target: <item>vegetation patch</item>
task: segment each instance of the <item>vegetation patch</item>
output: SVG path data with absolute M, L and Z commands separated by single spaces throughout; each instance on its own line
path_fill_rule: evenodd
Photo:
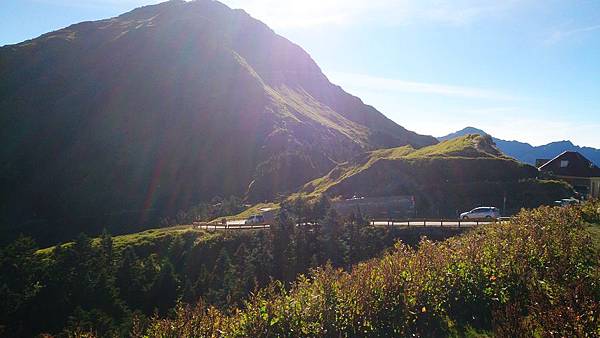
M 227 336 L 231 337 L 296 336 L 461 336 L 485 333 L 496 336 L 541 336 L 592 337 L 600 335 L 600 278 L 599 253 L 592 245 L 592 240 L 580 208 L 544 208 L 522 212 L 509 224 L 495 224 L 480 228 L 461 237 L 438 243 L 423 240 L 417 250 L 401 244 L 382 258 L 359 264 L 349 272 L 327 266 L 313 270 L 310 277 L 301 276 L 289 292 L 277 283 L 258 293 L 236 312 L 228 316 L 202 302 L 193 308 L 181 306 L 171 319 L 156 319 L 133 335 L 166 336 Z
M 562 182 L 537 180 L 537 170 L 529 165 L 523 164 L 505 156 L 496 148 L 489 136 L 468 135 L 416 150 L 408 146 L 404 147 L 372 151 L 336 167 L 326 175 L 307 183 L 294 198 L 299 197 L 314 199 L 321 195 L 350 197 L 355 196 L 391 196 L 395 195 L 414 196 L 416 201 L 416 207 L 419 217 L 457 217 L 457 211 L 464 211 L 480 205 L 488 205 L 502 207 L 505 214 L 513 214 L 519 211 L 521 207 L 531 208 L 550 203 L 557 199 L 568 197 L 573 193 L 572 188 Z
M 39 251 L 31 239 L 21 238 L 0 250 L 0 337 L 34 336 L 41 333 L 70 336 L 77 336 L 82 332 L 90 331 L 99 336 L 128 336 L 139 325 L 145 326 L 153 316 L 164 318 L 173 313 L 178 306 L 196 304 L 199 300 L 214 307 L 222 313 L 234 313 L 250 295 L 276 281 L 287 288 L 301 274 L 307 274 L 310 269 L 329 264 L 334 267 L 348 269 L 356 263 L 379 256 L 399 239 L 414 246 L 425 233 L 435 240 L 441 240 L 460 233 L 460 229 L 436 229 L 430 232 L 417 228 L 406 229 L 399 227 L 369 227 L 360 216 L 347 220 L 341 220 L 329 206 L 326 198 L 313 205 L 305 205 L 301 199 L 290 205 L 285 203 L 275 223 L 267 230 L 204 231 L 185 226 L 157 229 L 112 238 L 106 233 L 94 240 L 83 235 L 71 242 Z

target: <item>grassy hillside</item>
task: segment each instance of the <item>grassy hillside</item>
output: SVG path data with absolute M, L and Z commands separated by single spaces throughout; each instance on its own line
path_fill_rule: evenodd
M 141 232 L 124 235 L 116 236 L 112 238 L 115 250 L 119 252 L 127 248 L 139 249 L 145 251 L 160 251 L 157 249 L 164 246 L 164 245 L 179 237 L 192 237 L 204 240 L 208 240 L 217 234 L 196 228 L 190 225 L 182 225 L 171 227 L 145 230 Z M 49 255 L 55 250 L 57 246 L 52 246 L 44 249 L 36 250 L 39 255 Z M 63 248 L 67 248 L 72 246 L 74 241 L 59 245 Z M 101 238 L 96 238 L 91 241 L 95 246 L 100 243 Z
M 217 1 L 207 0 L 187 1 L 177 0 L 140 8 L 113 18 L 76 24 L 22 43 L 0 47 L 0 202 L 0 243 L 8 242 L 22 232 L 48 245 L 71 238 L 80 232 L 96 235 L 105 227 L 116 233 L 125 233 L 155 226 L 163 219 L 175 217 L 179 211 L 220 196 L 245 197 L 254 204 L 294 191 L 307 182 L 328 172 L 337 164 L 367 150 L 411 144 L 416 147 L 437 143 L 434 138 L 410 132 L 330 82 L 307 53 L 243 11 L 231 9 Z
M 314 270 L 310 277 L 300 277 L 290 292 L 276 285 L 260 292 L 236 312 L 227 315 L 200 302 L 196 308 L 180 307 L 172 319 L 155 320 L 134 332 L 134 336 L 273 337 L 310 336 L 319 337 L 380 336 L 497 336 L 501 337 L 534 336 L 594 337 L 600 335 L 600 284 L 600 253 L 594 245 L 590 230 L 595 234 L 600 224 L 589 225 L 585 221 L 591 214 L 596 221 L 600 216 L 600 204 L 586 211 L 576 208 L 544 208 L 520 213 L 510 224 L 489 225 L 441 243 L 423 241 L 417 250 L 398 243 L 395 250 L 382 258 L 359 264 L 350 272 L 325 267 Z
M 324 176 L 308 183 L 301 189 L 299 195 L 313 198 L 322 194 L 347 197 L 355 195 L 366 196 L 412 195 L 416 197 L 418 210 L 422 216 L 455 216 L 456 210 L 464 210 L 486 204 L 502 207 L 505 195 L 507 199 L 507 212 L 516 212 L 522 207 L 535 207 L 569 195 L 571 191 L 567 185 L 559 182 L 536 180 L 537 170 L 529 165 L 523 164 L 505 156 L 496 148 L 490 138 L 476 135 L 469 135 L 419 149 L 414 149 L 410 146 L 372 151 L 340 165 Z

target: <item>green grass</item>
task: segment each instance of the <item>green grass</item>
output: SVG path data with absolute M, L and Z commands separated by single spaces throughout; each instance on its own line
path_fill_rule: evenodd
M 181 236 L 187 234 L 195 234 L 201 238 L 210 238 L 212 234 L 204 230 L 198 229 L 191 225 L 178 225 L 173 227 L 151 229 L 136 233 L 114 236 L 113 239 L 116 250 L 120 250 L 128 246 L 138 247 L 160 242 L 170 237 L 177 236 Z M 230 220 L 238 220 L 247 218 L 252 215 L 261 213 L 260 209 L 266 208 L 279 209 L 279 204 L 275 203 L 258 203 L 238 214 L 219 218 L 212 221 L 219 221 L 223 218 Z M 36 252 L 39 254 L 46 255 L 51 253 L 55 246 L 41 249 Z M 68 242 L 60 245 L 66 248 L 74 243 Z M 99 239 L 95 238 L 92 243 L 97 243 Z
M 330 130 L 334 130 L 365 147 L 368 143 L 368 136 L 369 130 L 365 127 L 344 117 L 344 116 L 334 111 L 329 107 L 322 104 L 316 100 L 309 94 L 302 90 L 293 89 L 283 85 L 275 88 L 266 88 L 268 94 L 271 96 L 274 103 L 278 108 L 277 113 L 282 115 L 283 117 L 290 118 L 294 121 L 309 124 L 318 124 L 327 128 Z
M 431 157 L 456 157 L 479 158 L 506 158 L 500 151 L 491 144 L 487 138 L 479 135 L 466 135 L 466 136 L 453 139 L 431 146 L 419 149 L 407 155 L 406 158 L 417 159 Z
M 261 209 L 269 208 L 273 209 L 278 210 L 280 207 L 278 203 L 259 203 L 252 206 L 238 214 L 229 216 L 219 217 L 211 222 L 217 222 L 224 218 L 228 220 L 238 220 L 245 219 L 252 215 L 261 214 L 260 208 Z
M 364 156 L 353 161 L 341 164 L 324 176 L 316 179 L 308 183 L 299 191 L 301 192 L 291 197 L 299 197 L 314 198 L 324 193 L 334 186 L 353 176 L 361 173 L 369 169 L 377 162 L 387 160 L 407 160 L 414 161 L 425 160 L 433 158 L 459 158 L 474 159 L 483 158 L 501 160 L 513 160 L 503 155 L 495 146 L 493 146 L 488 138 L 478 135 L 468 135 L 416 150 L 410 146 L 406 146 L 394 148 L 377 150 L 369 152 Z
M 136 233 L 116 236 L 113 237 L 114 246 L 117 251 L 121 250 L 129 246 L 136 247 L 150 245 L 160 242 L 168 238 L 176 236 L 181 236 L 187 234 L 194 234 L 201 238 L 212 236 L 207 231 L 198 229 L 190 225 L 181 225 L 172 227 L 152 229 Z M 55 246 L 45 248 L 37 251 L 38 254 L 45 255 L 49 254 L 54 250 Z M 66 247 L 72 246 L 73 242 L 63 243 L 59 246 Z M 99 238 L 94 238 L 92 242 L 95 244 L 99 243 Z

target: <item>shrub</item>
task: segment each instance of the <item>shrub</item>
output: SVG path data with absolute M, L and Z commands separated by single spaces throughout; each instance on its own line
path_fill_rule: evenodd
M 585 221 L 592 223 L 600 223 L 600 200 L 596 199 L 597 200 L 590 201 L 582 205 L 581 210 L 582 208 L 583 217 Z
M 488 332 L 498 336 L 568 336 L 591 337 L 600 334 L 599 318 L 600 276 L 598 252 L 594 250 L 584 222 L 588 216 L 586 208 L 543 208 L 522 212 L 509 224 L 495 224 L 479 228 L 465 235 L 437 244 L 424 239 L 417 250 L 399 243 L 394 250 L 381 258 L 358 264 L 349 272 L 327 266 L 313 270 L 311 277 L 301 276 L 289 291 L 277 283 L 257 293 L 239 309 L 228 316 L 201 304 L 195 309 L 179 308 L 172 319 L 155 319 L 147 329 L 146 336 L 228 336 L 232 337 L 293 336 L 433 336 L 464 335 L 468 332 Z

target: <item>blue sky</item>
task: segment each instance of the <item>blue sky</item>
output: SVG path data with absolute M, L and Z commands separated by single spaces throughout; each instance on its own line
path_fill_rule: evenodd
M 293 1 L 269 0 L 223 0 L 232 7 L 244 9 L 308 51 L 330 79 L 406 128 L 425 134 L 438 136 L 469 126 L 479 127 L 500 138 L 522 140 L 536 145 L 568 138 L 578 145 L 600 147 L 600 0 L 529 1 L 525 0 L 481 1 L 463 0 L 315 0 Z M 0 45 L 15 43 L 76 22 L 111 17 L 141 5 L 161 1 L 119 0 L 0 0 Z

